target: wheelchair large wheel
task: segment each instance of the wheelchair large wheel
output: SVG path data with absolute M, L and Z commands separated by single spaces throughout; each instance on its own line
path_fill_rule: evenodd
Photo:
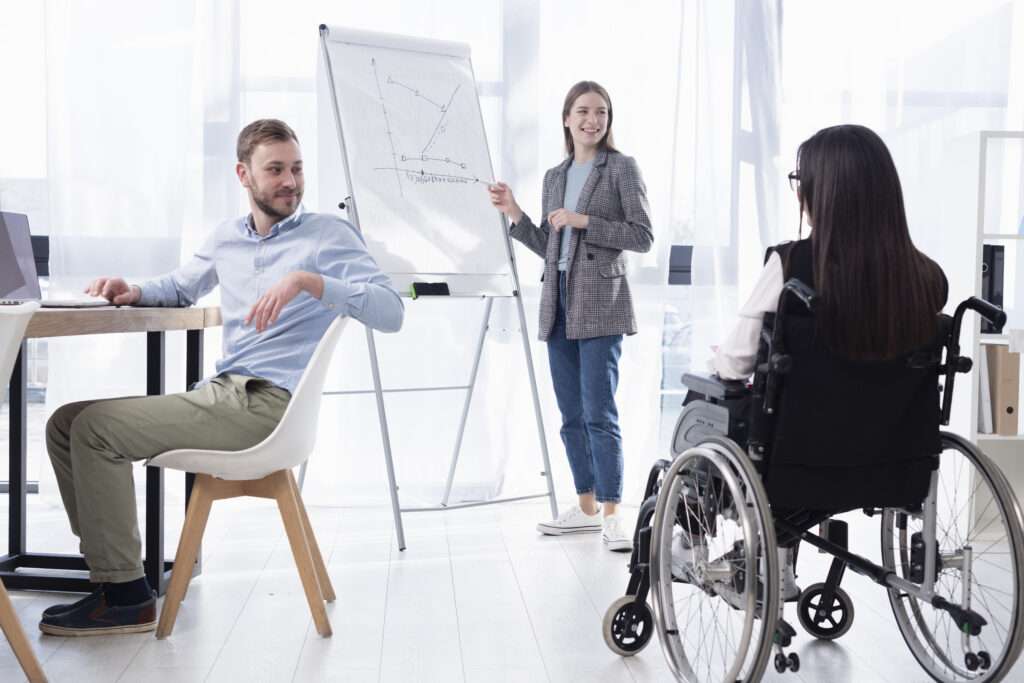
M 680 454 L 666 473 L 654 513 L 650 559 L 651 591 L 655 613 L 655 627 L 669 666 L 678 679 L 693 683 L 759 680 L 767 666 L 779 610 L 780 586 L 775 534 L 766 495 L 759 476 L 744 453 L 729 438 L 712 437 Z M 683 549 L 683 537 L 689 539 L 690 549 Z
M 1003 474 L 977 447 L 958 436 L 944 432 L 934 501 L 936 517 L 935 594 L 956 605 L 967 605 L 987 622 L 977 637 L 960 632 L 949 613 L 897 589 L 889 589 L 889 598 L 899 629 L 916 659 L 933 679 L 944 682 L 975 681 L 995 682 L 1002 679 L 1017 660 L 1024 637 L 1024 586 L 1024 534 L 1021 510 Z M 882 526 L 882 555 L 884 567 L 919 585 L 924 579 L 925 512 L 933 501 L 927 500 L 921 513 L 909 514 L 899 510 L 885 510 Z

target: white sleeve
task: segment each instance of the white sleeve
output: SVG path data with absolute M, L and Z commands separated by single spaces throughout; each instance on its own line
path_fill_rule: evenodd
M 783 272 L 781 260 L 777 252 L 772 252 L 750 296 L 738 314 L 738 319 L 710 362 L 710 369 L 722 379 L 746 379 L 753 373 L 764 314 L 776 311 L 779 297 L 783 288 Z

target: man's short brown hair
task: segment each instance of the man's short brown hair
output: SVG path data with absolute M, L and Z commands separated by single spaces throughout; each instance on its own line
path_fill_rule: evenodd
M 278 142 L 294 141 L 298 145 L 298 139 L 294 131 L 283 121 L 276 119 L 261 119 L 252 122 L 242 129 L 238 137 L 236 149 L 238 161 L 246 164 L 250 162 L 254 150 L 258 145 L 273 141 Z

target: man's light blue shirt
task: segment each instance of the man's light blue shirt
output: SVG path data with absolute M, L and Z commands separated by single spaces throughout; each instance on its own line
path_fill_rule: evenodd
M 320 338 L 336 316 L 350 316 L 371 328 L 385 332 L 395 332 L 401 327 L 405 308 L 391 282 L 368 253 L 363 238 L 351 223 L 330 214 L 306 213 L 301 206 L 293 215 L 273 225 L 268 235 L 262 237 L 253 229 L 250 215 L 222 223 L 192 259 L 171 273 L 143 284 L 139 306 L 190 306 L 219 284 L 221 288 L 221 312 L 224 327 L 222 357 L 216 364 L 216 375 L 233 373 L 262 378 L 293 392 Z M 254 304 L 265 292 L 294 270 L 321 274 L 325 286 L 320 300 L 303 291 L 284 307 L 276 322 L 262 332 L 244 322 Z

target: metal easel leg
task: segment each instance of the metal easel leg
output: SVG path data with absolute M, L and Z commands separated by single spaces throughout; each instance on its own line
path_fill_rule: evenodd
M 389 487 L 392 509 L 399 550 L 404 551 L 406 546 L 398 496 L 398 487 L 396 483 L 392 453 L 383 397 L 383 392 L 377 355 L 373 332 L 368 326 L 366 332 L 375 394 L 376 398 Z
M 467 390 L 456 440 L 441 505 L 447 507 L 453 483 L 456 469 L 467 420 L 484 345 L 493 303 L 493 298 L 487 297 L 486 301 L 482 324 L 480 329 L 476 351 Z
M 521 292 L 517 291 L 514 296 L 516 302 L 520 324 L 521 336 L 528 373 L 533 402 L 544 470 L 542 474 L 546 477 L 549 501 L 553 520 L 558 517 L 558 509 L 546 440 L 541 408 L 537 387 L 535 372 L 533 364 Z

